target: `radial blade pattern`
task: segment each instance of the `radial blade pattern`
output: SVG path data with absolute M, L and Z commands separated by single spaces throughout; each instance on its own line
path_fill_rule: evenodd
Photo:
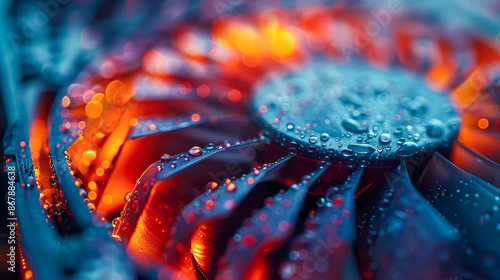
M 134 189 L 127 197 L 127 202 L 120 217 L 117 221 L 113 234 L 128 244 L 130 250 L 136 250 L 142 252 L 142 257 L 146 258 L 145 262 L 151 259 L 161 260 L 161 253 L 170 233 L 171 227 L 180 211 L 186 205 L 201 193 L 202 186 L 201 181 L 217 175 L 214 171 L 208 172 L 203 176 L 193 176 L 189 179 L 177 178 L 177 174 L 191 171 L 198 174 L 194 167 L 199 166 L 201 162 L 214 157 L 215 155 L 267 143 L 268 139 L 263 137 L 246 141 L 238 141 L 232 145 L 228 142 L 218 146 L 210 145 L 204 148 L 194 147 L 187 153 L 171 156 L 167 154 L 163 155 L 160 160 L 152 164 L 142 175 Z M 221 163 L 210 162 L 210 167 L 203 168 L 223 169 L 228 167 L 225 161 Z M 242 153 L 232 159 L 238 158 L 242 161 L 247 161 L 246 154 Z M 242 170 L 238 161 L 234 161 L 237 167 Z M 140 241 L 147 236 L 147 241 Z M 157 227 L 161 224 L 161 229 Z

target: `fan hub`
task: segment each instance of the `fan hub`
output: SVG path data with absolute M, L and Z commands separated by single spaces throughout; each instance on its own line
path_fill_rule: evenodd
M 446 94 L 435 92 L 414 78 L 400 71 L 385 72 L 366 66 L 336 66 L 330 63 L 320 62 L 277 78 L 266 79 L 255 88 L 253 106 L 258 122 L 269 130 L 278 144 L 286 150 L 308 158 L 320 159 L 325 158 L 337 163 L 354 162 L 375 165 L 392 165 L 403 157 L 411 156 L 421 151 L 445 148 L 455 136 L 460 124 L 457 113 Z

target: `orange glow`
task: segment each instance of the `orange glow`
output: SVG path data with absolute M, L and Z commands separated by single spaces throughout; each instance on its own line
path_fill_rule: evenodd
M 104 160 L 101 164 L 102 168 L 107 169 L 110 167 L 110 162 L 106 160 Z
M 110 103 L 114 104 L 117 106 L 121 106 L 128 102 L 132 96 L 133 95 L 131 90 L 127 88 L 126 84 L 123 82 L 119 80 L 113 80 L 106 88 L 106 100 Z
M 218 187 L 218 183 L 214 181 L 212 181 L 207 184 L 208 188 L 213 190 L 214 189 Z
M 229 192 L 231 192 L 235 190 L 236 189 L 236 185 L 234 183 L 230 183 L 226 186 L 226 190 Z
M 457 69 L 457 64 L 451 56 L 450 53 L 450 46 L 443 42 L 438 42 L 437 45 L 438 50 L 433 59 L 433 64 L 431 68 L 427 73 L 427 79 L 429 79 L 429 83 L 433 86 L 437 88 L 444 88 L 448 84 L 454 73 Z
M 88 198 L 91 200 L 95 200 L 97 197 L 97 193 L 94 191 L 90 191 L 88 194 Z
M 99 176 L 103 176 L 104 174 L 104 169 L 99 167 L 99 168 L 96 169 L 96 174 Z
M 103 99 L 104 95 L 103 93 L 98 93 L 94 95 L 93 94 L 92 101 L 100 102 Z
M 461 143 L 464 143 L 466 141 L 466 137 L 464 135 L 460 134 L 458 137 L 458 141 Z
M 103 203 L 107 205 L 108 205 L 112 204 L 113 200 L 113 197 L 111 195 L 107 194 L 108 195 L 104 195 L 103 198 Z
M 62 100 L 62 106 L 65 107 L 69 107 L 70 103 L 70 98 L 68 96 L 64 96 Z
M 257 23 L 238 17 L 220 20 L 214 23 L 212 33 L 214 39 L 224 47 L 236 51 L 241 55 L 241 59 L 244 64 L 249 67 L 256 67 L 266 62 L 273 60 L 280 62 L 284 62 L 289 58 L 293 57 L 297 52 L 298 39 L 297 36 L 286 24 L 288 16 L 283 12 L 273 9 L 263 13 Z M 234 58 L 227 56 L 228 61 L 234 68 L 235 64 Z
M 136 126 L 138 124 L 138 120 L 135 118 L 130 119 L 130 122 L 129 122 L 131 126 Z
M 200 115 L 198 114 L 193 114 L 191 117 L 192 121 L 197 122 L 200 120 Z
M 244 27 L 238 31 L 240 32 L 234 32 L 237 34 L 232 34 L 235 45 L 238 50 L 243 53 L 249 55 L 258 55 L 263 48 L 262 41 L 260 36 L 258 32 L 254 28 L 248 27 Z
M 213 209 L 215 205 L 216 204 L 212 201 L 214 200 L 207 200 L 205 204 L 206 208 L 209 209 Z
M 26 270 L 25 274 L 25 278 L 23 279 L 29 280 L 33 279 L 33 274 L 31 270 Z
M 264 252 L 259 252 L 257 257 L 252 258 L 252 259 L 249 266 L 252 269 L 248 269 L 244 276 L 243 280 L 258 280 L 269 279 L 269 275 L 272 274 L 270 264 L 271 262 L 270 257 L 270 253 Z
M 489 125 L 489 123 L 487 119 L 483 118 L 481 118 L 478 122 L 478 127 L 482 129 L 486 129 Z
M 86 165 L 90 165 L 95 159 L 97 157 L 96 152 L 97 151 L 92 150 L 88 150 L 83 153 L 83 161 Z
M 96 118 L 100 117 L 103 111 L 103 108 L 101 103 L 97 101 L 92 101 L 87 104 L 85 109 L 86 115 L 90 118 Z
M 256 67 L 260 64 L 262 60 L 260 56 L 254 55 L 256 56 L 250 55 L 243 55 L 242 60 L 244 65 L 245 65 L 252 68 L 255 67 Z
M 296 48 L 296 44 L 294 36 L 290 31 L 283 28 L 277 27 L 274 31 L 274 26 L 271 26 L 268 31 L 272 33 L 272 38 L 270 46 L 271 50 L 273 54 L 279 57 L 286 57 L 290 56 L 294 53 Z

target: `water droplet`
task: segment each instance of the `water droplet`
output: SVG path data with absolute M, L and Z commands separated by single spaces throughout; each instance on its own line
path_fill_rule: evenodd
M 435 119 L 431 119 L 428 124 L 427 129 L 427 133 L 429 137 L 435 138 L 439 138 L 443 136 L 445 129 L 445 125 L 441 120 Z
M 288 123 L 286 127 L 288 131 L 289 130 L 293 130 L 294 128 L 294 124 L 292 123 Z
M 230 183 L 226 186 L 226 190 L 229 192 L 231 192 L 235 190 L 236 189 L 236 185 L 234 183 Z
M 290 150 L 294 150 L 297 149 L 298 145 L 297 142 L 296 142 L 292 140 L 288 145 L 288 147 Z
M 354 152 L 360 154 L 370 154 L 374 152 L 375 152 L 376 149 L 372 146 L 368 144 L 349 144 L 348 147 L 350 149 Z
M 345 156 L 348 157 L 353 155 L 353 151 L 345 149 L 340 152 Z
M 136 200 L 134 200 L 130 202 L 130 208 L 133 213 L 136 213 L 139 209 L 139 202 Z
M 163 162 L 167 162 L 171 160 L 171 156 L 168 154 L 163 154 L 161 157 L 161 161 Z
M 112 226 L 115 227 L 117 226 L 120 220 L 120 218 L 119 217 L 115 217 L 112 221 Z
M 205 207 L 208 209 L 212 209 L 216 206 L 215 205 L 214 201 L 209 199 L 209 201 L 208 199 L 205 203 Z
M 312 145 L 313 144 L 317 143 L 318 139 L 316 136 L 312 135 L 311 137 L 310 135 L 309 141 Z
M 394 135 L 401 135 L 403 133 L 403 129 L 399 127 L 397 129 L 396 127 L 393 131 Z
M 218 183 L 213 181 L 212 181 L 208 183 L 207 182 L 206 189 L 207 190 L 212 190 L 218 187 Z
M 400 145 L 404 144 L 406 141 L 404 138 L 401 138 L 397 140 L 397 144 Z
M 295 264 L 291 263 L 286 263 L 286 264 L 282 266 L 280 270 L 280 274 L 281 278 L 286 279 L 292 278 L 296 272 L 297 269 L 296 268 Z
M 210 143 L 206 145 L 206 149 L 208 150 L 212 150 L 215 146 L 213 143 Z
M 419 146 L 415 143 L 411 142 L 407 142 L 402 145 L 399 148 L 396 152 L 397 155 L 402 156 L 411 156 L 417 153 L 419 149 Z
M 320 207 L 324 206 L 326 202 L 325 198 L 322 197 L 317 200 L 317 205 Z
M 364 132 L 368 130 L 368 126 L 363 126 L 357 121 L 353 119 L 349 118 L 350 119 L 344 119 L 342 122 L 343 127 L 348 130 L 352 132 L 359 133 Z
M 391 141 L 391 137 L 390 134 L 386 133 L 382 133 L 379 138 L 379 141 L 384 144 L 386 144 L 390 142 Z
M 322 133 L 320 137 L 321 141 L 328 141 L 330 137 L 328 133 Z
M 189 154 L 192 156 L 198 156 L 202 154 L 203 152 L 203 151 L 200 147 L 196 146 L 192 147 L 189 151 Z
M 87 192 L 83 189 L 79 189 L 79 193 L 80 197 L 84 198 L 84 199 L 88 197 L 87 194 Z

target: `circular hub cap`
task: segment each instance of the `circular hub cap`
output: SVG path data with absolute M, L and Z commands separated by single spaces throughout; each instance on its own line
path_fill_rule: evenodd
M 425 150 L 445 147 L 456 134 L 459 124 L 457 113 L 446 94 L 433 91 L 420 82 L 401 71 L 384 72 L 365 66 L 337 66 L 332 63 L 316 63 L 289 75 L 264 81 L 255 90 L 253 104 L 259 122 L 274 133 L 275 139 L 285 149 L 305 157 L 319 159 L 327 157 L 334 163 L 354 162 L 375 165 L 391 165 L 397 162 L 401 157 L 410 156 Z

